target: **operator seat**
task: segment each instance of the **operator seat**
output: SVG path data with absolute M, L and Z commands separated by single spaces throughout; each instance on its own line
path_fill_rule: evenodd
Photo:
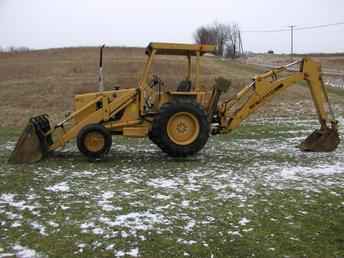
M 191 80 L 184 80 L 180 81 L 177 87 L 177 91 L 181 92 L 185 91 L 183 92 L 187 92 L 191 91 L 192 87 L 192 83 Z

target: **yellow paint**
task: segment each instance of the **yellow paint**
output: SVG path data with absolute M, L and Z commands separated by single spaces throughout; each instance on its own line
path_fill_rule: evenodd
M 305 58 L 301 63 L 301 67 L 300 72 L 294 72 L 290 75 L 282 77 L 279 77 L 280 73 L 288 69 L 285 67 L 281 67 L 258 76 L 255 79 L 251 84 L 245 87 L 235 96 L 226 101 L 224 101 L 219 109 L 221 116 L 221 125 L 224 130 L 222 132 L 228 132 L 235 128 L 240 127 L 241 122 L 257 110 L 258 107 L 265 103 L 278 92 L 296 84 L 298 82 L 304 80 L 307 82 L 311 92 L 312 98 L 318 114 L 319 120 L 322 126 L 337 124 L 328 100 L 327 91 L 321 79 L 320 64 L 307 58 Z
M 84 144 L 86 148 L 87 149 L 93 152 L 97 152 L 101 150 L 104 146 L 105 144 L 105 140 L 102 134 L 97 132 L 91 132 L 87 134 L 84 139 Z
M 174 114 L 169 120 L 167 124 L 167 132 L 169 139 L 173 141 L 175 144 L 182 145 L 188 145 L 194 142 L 198 136 L 199 135 L 200 127 L 199 123 L 197 119 L 193 114 L 186 112 L 179 112 L 175 114 Z
M 148 127 L 141 126 L 139 127 L 124 127 L 123 130 L 123 135 L 129 137 L 146 137 L 148 133 Z

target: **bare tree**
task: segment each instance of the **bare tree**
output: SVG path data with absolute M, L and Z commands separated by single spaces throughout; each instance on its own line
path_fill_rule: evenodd
M 215 22 L 213 26 L 215 31 L 216 36 L 217 54 L 219 56 L 224 56 L 226 43 L 230 39 L 231 35 L 231 26 Z
M 217 55 L 220 56 L 230 57 L 235 58 L 238 54 L 238 50 L 240 46 L 240 30 L 238 24 L 224 24 L 215 22 L 211 25 L 199 27 L 194 34 L 194 39 L 196 43 L 201 44 L 212 44 L 217 46 Z
M 226 54 L 225 52 L 226 57 L 229 57 L 234 58 L 238 56 L 239 56 L 241 40 L 241 33 L 238 24 L 232 24 L 231 26 L 231 30 L 230 34 L 226 43 L 225 50 Z
M 198 28 L 194 34 L 194 39 L 197 44 L 216 44 L 217 40 L 216 36 L 216 32 L 214 28 L 210 26 L 202 26 Z
M 8 48 L 8 52 L 12 53 L 16 53 L 27 52 L 31 50 L 27 47 L 21 46 L 19 47 L 11 46 L 9 47 Z

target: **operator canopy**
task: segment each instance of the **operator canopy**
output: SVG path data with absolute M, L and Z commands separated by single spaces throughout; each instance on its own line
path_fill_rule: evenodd
M 208 54 L 215 54 L 216 50 L 216 46 L 214 45 L 189 44 L 171 43 L 152 42 L 147 46 L 146 50 L 146 54 L 149 55 L 151 54 L 153 50 L 156 50 L 155 54 L 162 55 L 170 55 L 191 56 L 196 56 L 198 51 L 201 55 Z

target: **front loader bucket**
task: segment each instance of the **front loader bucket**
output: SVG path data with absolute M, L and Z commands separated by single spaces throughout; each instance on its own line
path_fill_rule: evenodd
M 42 115 L 30 119 L 28 124 L 19 138 L 16 144 L 15 148 L 11 154 L 8 162 L 16 164 L 25 163 L 31 163 L 38 162 L 46 156 L 48 152 L 48 146 L 51 142 L 51 136 L 44 135 L 50 130 L 50 124 L 47 115 Z
M 336 150 L 337 147 L 340 142 L 340 140 L 338 132 L 336 128 L 327 128 L 325 129 L 315 130 L 312 134 L 307 137 L 298 147 L 299 147 L 301 151 L 310 152 L 330 152 Z

